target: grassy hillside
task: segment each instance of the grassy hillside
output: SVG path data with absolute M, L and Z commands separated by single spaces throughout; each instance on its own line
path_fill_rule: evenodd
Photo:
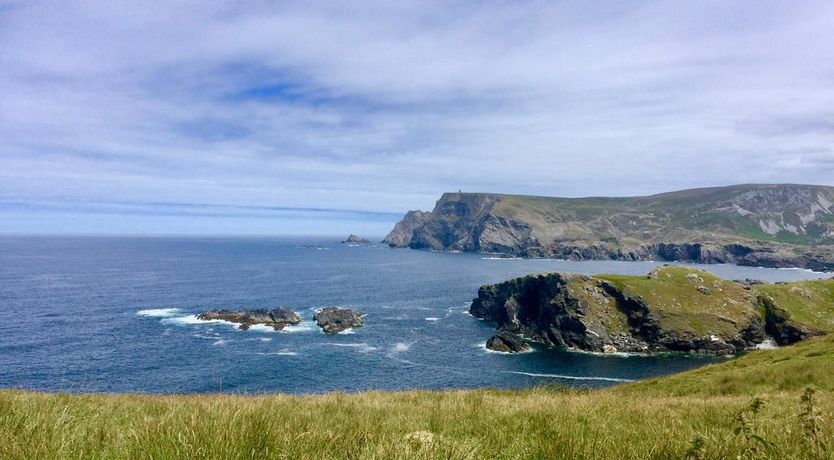
M 566 198 L 514 195 L 496 195 L 500 198 L 492 209 L 494 214 L 529 223 L 533 228 L 534 234 L 541 242 L 555 239 L 602 240 L 608 238 L 628 241 L 707 241 L 717 239 L 737 238 L 796 244 L 832 243 L 830 220 L 833 216 L 829 208 L 834 196 L 834 187 L 781 184 L 747 184 L 734 186 L 686 190 L 643 197 L 611 198 L 598 197 L 584 198 Z
M 745 321 L 748 316 L 755 314 L 754 303 L 756 297 L 737 283 L 725 280 L 709 272 L 683 267 L 668 266 L 654 270 L 649 277 L 639 276 L 600 275 L 598 277 L 612 283 L 629 296 L 644 299 L 645 303 L 650 306 L 658 322 L 664 329 L 689 330 L 698 335 L 713 334 L 731 335 L 735 330 L 735 324 Z M 834 317 L 834 311 L 830 311 L 829 316 Z M 707 290 L 702 292 L 699 288 Z
M 768 284 L 755 286 L 756 291 L 769 297 L 779 306 L 790 313 L 790 319 L 797 323 L 808 326 L 819 331 L 834 332 L 834 280 L 813 280 L 784 284 Z
M 5 390 L 0 392 L 0 458 L 52 459 L 57 458 L 416 458 L 471 459 L 494 458 L 610 458 L 635 459 L 702 458 L 834 458 L 827 447 L 834 446 L 834 382 L 834 338 L 829 336 L 777 350 L 753 352 L 741 358 L 673 376 L 597 391 L 539 388 L 516 391 L 506 390 L 333 394 L 313 396 L 246 396 L 212 395 L 171 396 L 47 394 Z M 820 389 L 807 403 L 800 402 L 809 383 Z M 755 411 L 749 409 L 754 396 L 761 397 L 765 405 Z
M 444 193 L 431 212 L 409 212 L 383 240 L 393 247 L 506 254 L 523 257 L 549 257 L 576 260 L 647 260 L 690 261 L 702 263 L 733 263 L 741 265 L 773 267 L 798 267 L 824 271 L 834 270 L 834 187 L 796 184 L 749 184 L 688 190 L 641 197 L 608 198 L 604 197 L 575 198 L 511 195 L 491 193 Z

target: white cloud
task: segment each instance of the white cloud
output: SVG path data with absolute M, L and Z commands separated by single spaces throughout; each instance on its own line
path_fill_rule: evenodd
M 430 207 L 441 191 L 458 189 L 560 195 L 641 194 L 695 186 L 761 181 L 826 183 L 834 175 L 834 129 L 827 123 L 834 103 L 834 78 L 827 63 L 834 62 L 834 7 L 828 2 L 702 2 L 685 6 L 677 2 L 606 3 L 528 2 L 368 2 L 339 6 L 329 2 L 207 2 L 0 2 L 0 198 L 8 200 L 97 200 L 271 205 L 391 211 Z

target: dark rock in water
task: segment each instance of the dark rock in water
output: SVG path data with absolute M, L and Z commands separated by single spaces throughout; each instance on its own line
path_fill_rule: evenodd
M 330 334 L 336 334 L 347 329 L 355 328 L 363 326 L 363 319 L 364 313 L 360 311 L 355 312 L 348 308 L 334 307 L 326 307 L 317 311 L 314 315 L 314 319 L 318 326 L 322 328 L 323 332 Z
M 516 353 L 526 351 L 530 349 L 529 345 L 518 335 L 505 330 L 500 330 L 493 336 L 487 340 L 486 347 L 490 350 L 507 353 Z
M 198 319 L 209 321 L 210 320 L 222 320 L 240 324 L 239 328 L 243 330 L 248 330 L 252 325 L 261 324 L 273 327 L 276 330 L 281 330 L 288 325 L 295 325 L 300 323 L 301 321 L 297 314 L 287 307 L 279 307 L 269 310 L 265 309 L 221 310 L 211 310 L 197 315 Z
M 346 240 L 342 241 L 342 243 L 347 244 L 366 244 L 370 243 L 370 241 L 366 239 L 354 234 L 350 234 Z

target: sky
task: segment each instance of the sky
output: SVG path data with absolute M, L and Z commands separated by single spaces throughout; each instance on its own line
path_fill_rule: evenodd
M 354 233 L 383 236 L 407 209 L 430 209 L 443 191 L 493 192 L 561 196 L 633 196 L 687 188 L 757 182 L 834 184 L 834 2 L 824 1 L 461 1 L 262 2 L 258 1 L 84 1 L 0 0 L 0 233 L 335 235 Z

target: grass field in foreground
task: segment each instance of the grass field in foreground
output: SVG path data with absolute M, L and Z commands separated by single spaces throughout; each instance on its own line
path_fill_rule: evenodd
M 0 458 L 316 458 L 475 458 L 566 458 L 658 459 L 679 458 L 834 458 L 834 335 L 780 349 L 755 352 L 730 361 L 667 377 L 596 391 L 543 388 L 520 390 L 501 390 L 335 393 L 312 396 L 269 395 L 265 396 L 201 395 L 168 396 L 51 394 L 8 390 L 0 391 Z M 817 387 L 811 401 L 801 401 L 808 385 Z M 755 396 L 765 403 L 759 410 L 749 410 Z

